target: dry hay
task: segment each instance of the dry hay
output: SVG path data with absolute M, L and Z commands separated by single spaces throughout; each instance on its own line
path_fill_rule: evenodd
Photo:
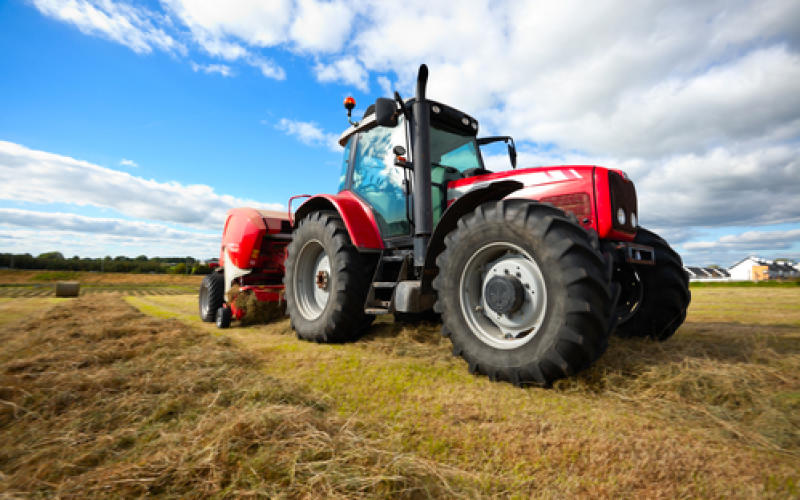
M 78 297 L 80 290 L 80 286 L 79 282 L 75 281 L 60 281 L 55 284 L 55 297 Z
M 244 326 L 256 324 L 264 324 L 281 318 L 285 316 L 285 302 L 271 302 L 259 301 L 252 292 L 239 292 L 238 286 L 234 286 L 228 293 L 228 302 L 235 304 L 236 307 L 244 311 L 244 315 L 240 321 L 240 325 Z
M 80 299 L 55 307 L 31 322 L 9 325 L 1 331 L 0 382 L 0 496 L 56 496 L 60 497 L 165 495 L 187 497 L 227 496 L 310 497 L 390 497 L 476 496 L 475 482 L 470 476 L 437 463 L 388 449 L 359 423 L 333 415 L 324 396 L 263 374 L 261 358 L 235 348 L 226 337 L 217 338 L 194 330 L 174 320 L 146 318 L 114 296 Z

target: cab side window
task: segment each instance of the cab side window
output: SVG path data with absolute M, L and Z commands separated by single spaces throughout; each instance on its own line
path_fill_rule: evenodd
M 358 135 L 354 163 L 352 190 L 368 203 L 372 207 L 383 238 L 409 234 L 410 226 L 406 214 L 406 197 L 403 187 L 404 173 L 403 169 L 394 165 L 393 146 L 399 144 L 405 146 L 405 128 L 402 122 L 395 127 L 391 128 L 377 126 Z
M 350 163 L 351 147 L 352 139 L 348 139 L 347 143 L 344 148 L 342 165 L 339 179 L 339 183 L 338 192 L 345 190 L 348 172 Z

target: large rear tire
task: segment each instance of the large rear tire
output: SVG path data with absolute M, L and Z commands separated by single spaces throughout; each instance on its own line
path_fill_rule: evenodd
M 443 334 L 451 339 L 454 354 L 467 360 L 470 372 L 488 375 L 491 380 L 504 380 L 519 385 L 526 384 L 549 385 L 555 380 L 575 374 L 595 361 L 606 349 L 609 329 L 608 314 L 612 300 L 604 261 L 588 233 L 561 211 L 553 207 L 524 200 L 508 200 L 483 204 L 459 221 L 457 228 L 446 237 L 446 249 L 437 257 L 438 275 L 432 283 L 439 294 L 435 309 L 442 314 Z
M 214 322 L 216 317 L 217 310 L 224 304 L 224 278 L 221 273 L 215 272 L 210 273 L 203 278 L 199 292 L 199 313 L 203 322 Z
M 352 245 L 349 235 L 339 215 L 331 211 L 318 211 L 311 214 L 300 222 L 288 247 L 284 280 L 287 308 L 294 328 L 299 338 L 317 342 L 343 342 L 357 340 L 371 322 L 371 318 L 363 313 L 368 288 L 370 273 L 356 248 Z
M 691 298 L 688 276 L 684 269 L 681 258 L 669 245 L 666 241 L 656 234 L 640 227 L 634 242 L 654 247 L 655 266 L 640 265 L 627 269 L 618 269 L 615 274 L 625 276 L 620 282 L 623 288 L 623 296 L 637 297 L 624 317 L 622 314 L 615 334 L 621 337 L 649 337 L 655 340 L 663 341 L 671 337 L 684 321 Z

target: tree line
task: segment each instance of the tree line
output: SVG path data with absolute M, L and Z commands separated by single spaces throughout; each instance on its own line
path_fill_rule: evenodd
M 118 256 L 114 257 L 108 256 L 101 258 L 90 258 L 75 256 L 67 258 L 60 252 L 47 252 L 34 256 L 28 253 L 22 254 L 0 253 L 0 268 L 85 271 L 137 273 L 198 274 L 208 274 L 210 270 L 209 266 L 192 257 L 149 257 L 142 255 L 135 257 Z

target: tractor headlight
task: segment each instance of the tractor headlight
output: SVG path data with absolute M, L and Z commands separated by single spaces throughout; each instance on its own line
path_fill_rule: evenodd
M 623 208 L 619 208 L 617 211 L 616 215 L 617 217 L 617 221 L 620 226 L 624 226 L 626 222 L 626 214 Z
M 613 228 L 615 230 L 627 233 L 634 233 L 638 222 L 636 219 L 637 205 L 636 191 L 633 182 L 624 178 L 619 172 L 613 170 L 608 172 L 608 185 L 610 202 L 611 206 L 607 216 L 609 218 Z

